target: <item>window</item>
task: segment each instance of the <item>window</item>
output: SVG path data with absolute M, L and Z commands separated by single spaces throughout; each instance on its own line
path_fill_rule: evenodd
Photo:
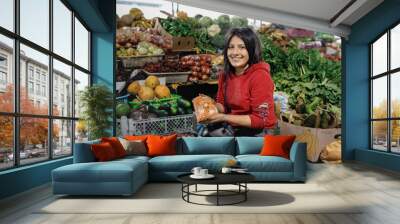
M 28 92 L 29 94 L 33 94 L 34 92 L 34 83 L 31 81 L 29 81 L 28 84 Z
M 4 54 L 0 53 L 0 91 L 4 92 L 5 90 L 6 92 L 6 86 L 8 82 L 7 79 L 7 70 L 8 68 L 7 63 L 8 65 L 7 56 Z
M 45 13 L 49 11 L 49 0 L 34 0 L 36 1 L 28 0 L 20 0 L 20 34 L 25 38 L 47 49 L 49 48 L 49 13 Z
M 25 165 L 72 155 L 76 132 L 82 130 L 75 127 L 79 118 L 79 113 L 74 113 L 74 106 L 79 98 L 77 94 L 84 86 L 88 86 L 91 74 L 90 67 L 90 32 L 85 25 L 77 16 L 65 0 L 0 0 L 0 59 L 0 84 L 7 83 L 4 89 L 0 87 L 0 170 L 10 169 Z M 86 138 L 86 131 L 79 134 L 81 140 Z M 16 133 L 12 132 L 16 126 L 20 130 Z M 20 10 L 14 14 L 14 9 Z M 14 1 L 18 7 L 14 8 Z M 17 83 L 13 78 L 17 76 Z M 13 21 L 19 21 L 16 25 Z M 16 62 L 14 58 L 20 59 Z M 16 89 L 15 83 L 19 85 Z M 80 88 L 75 90 L 74 86 Z
M 14 46 L 13 40 L 5 36 L 0 33 L 0 74 L 1 78 L 0 91 L 0 113 L 5 112 L 12 113 L 14 110 L 14 84 L 13 80 L 14 72 L 11 64 L 13 56 Z M 3 18 L 1 14 L 3 9 L 0 9 L 0 22 L 2 18 Z M 7 145 L 11 145 L 8 142 Z M 0 143 L 0 148 L 2 147 Z M 1 165 L 1 159 L 0 162 Z M 1 140 L 1 135 L 0 138 Z
M 382 35 L 370 45 L 371 59 L 371 76 L 370 80 L 371 84 L 371 142 L 371 147 L 373 150 L 377 150 L 394 153 L 400 153 L 400 93 L 397 88 L 400 84 L 400 24 L 392 28 Z
M 5 86 L 7 83 L 7 74 L 3 71 L 0 70 L 0 84 Z
M 33 80 L 34 78 L 34 70 L 32 66 L 29 66 L 28 75 L 30 80 Z
M 42 92 L 41 90 L 42 96 L 46 97 L 46 86 L 42 85 L 42 90 L 41 88 Z
M 44 73 L 43 72 L 41 76 L 42 84 L 43 82 L 46 83 L 46 74 Z
M 68 105 L 72 105 L 72 91 L 66 87 L 72 84 L 72 70 L 71 66 L 69 66 L 55 59 L 54 58 L 53 63 L 54 67 L 53 74 L 54 81 L 53 86 L 54 93 L 53 98 L 53 103 L 59 103 L 58 98 L 60 93 L 60 99 L 63 104 L 65 100 L 64 96 L 70 97 L 66 100 L 70 100 L 71 102 L 68 102 Z M 62 112 L 62 116 L 68 116 L 68 117 L 72 116 L 72 109 L 70 106 L 66 108 L 65 114 L 63 113 Z M 53 110 L 53 114 L 57 114 L 60 113 L 59 109 L 55 110 Z
M 59 0 L 53 0 L 53 30 L 54 52 L 63 57 L 71 61 L 72 35 L 71 37 L 72 29 L 72 25 L 71 21 L 72 17 L 72 12 Z
M 40 93 L 40 84 L 36 84 L 36 95 L 38 95 L 39 97 Z
M 86 69 L 89 69 L 89 33 L 87 30 L 77 18 L 75 18 L 75 60 L 76 64 L 77 64 Z
M 37 81 L 40 81 L 40 70 L 38 69 L 36 69 L 36 76 L 35 76 Z
M 1 0 L 0 15 L 0 26 L 11 31 L 15 30 L 14 29 L 13 19 L 14 15 L 14 0 Z

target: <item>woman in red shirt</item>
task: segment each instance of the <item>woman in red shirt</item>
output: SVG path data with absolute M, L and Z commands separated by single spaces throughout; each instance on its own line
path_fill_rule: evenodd
M 219 113 L 209 116 L 208 123 L 218 123 L 225 122 L 233 126 L 235 136 L 251 136 L 263 134 L 270 129 L 275 128 L 277 121 L 274 111 L 274 103 L 273 98 L 274 84 L 270 74 L 270 65 L 262 61 L 261 44 L 256 34 L 249 28 L 234 28 L 226 35 L 224 51 L 224 72 L 219 75 L 219 79 L 217 97 L 217 106 Z

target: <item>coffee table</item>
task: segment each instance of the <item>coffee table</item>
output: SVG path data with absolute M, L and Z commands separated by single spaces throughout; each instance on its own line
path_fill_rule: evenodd
M 213 174 L 215 177 L 211 179 L 194 179 L 190 177 L 191 173 L 186 174 L 178 175 L 177 180 L 182 183 L 181 192 L 182 190 L 182 199 L 189 203 L 203 205 L 215 205 L 219 206 L 236 204 L 244 202 L 247 200 L 247 193 L 249 190 L 246 184 L 255 180 L 255 178 L 253 175 L 246 173 L 230 173 L 226 174 L 218 173 Z M 206 204 L 194 202 L 190 200 L 190 196 L 216 197 L 216 204 Z M 239 200 L 229 203 L 221 203 L 221 197 L 231 197 L 234 196 L 240 196 Z M 198 190 L 197 185 L 215 185 L 217 189 L 213 190 Z M 238 190 L 230 190 L 220 189 L 220 185 L 234 185 L 238 186 Z M 194 191 L 190 191 L 190 186 L 194 186 L 192 185 L 196 186 Z M 210 192 L 214 192 L 216 194 L 205 194 Z

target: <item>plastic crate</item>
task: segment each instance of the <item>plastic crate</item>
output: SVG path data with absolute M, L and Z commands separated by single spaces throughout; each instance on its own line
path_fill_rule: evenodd
M 130 135 L 136 135 L 155 134 L 164 135 L 174 133 L 195 133 L 196 120 L 194 114 L 188 114 L 186 115 L 180 115 L 168 117 L 139 120 L 127 119 L 128 125 L 128 131 L 124 130 L 121 130 L 122 133 L 127 133 Z M 126 129 L 126 125 L 121 125 L 121 128 L 125 126 Z

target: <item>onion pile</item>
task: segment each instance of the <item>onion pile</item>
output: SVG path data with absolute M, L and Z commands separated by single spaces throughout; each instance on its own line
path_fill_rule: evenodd
M 181 65 L 184 68 L 188 68 L 193 72 L 188 76 L 188 81 L 190 81 L 195 82 L 201 80 L 208 80 L 210 76 L 211 72 L 211 55 L 203 54 L 201 55 L 191 55 L 185 56 L 180 59 Z

